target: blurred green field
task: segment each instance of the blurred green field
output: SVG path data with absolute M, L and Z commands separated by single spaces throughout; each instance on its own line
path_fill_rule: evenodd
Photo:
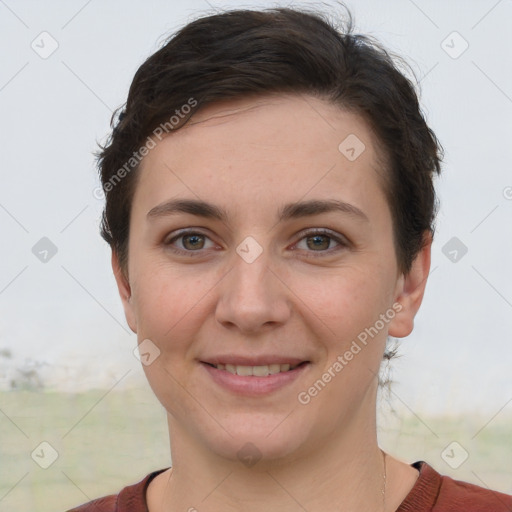
M 149 472 L 170 465 L 169 447 L 165 415 L 149 387 L 141 389 L 107 392 L 99 390 L 76 394 L 24 391 L 0 392 L 0 511 L 33 512 L 59 512 L 90 499 L 117 491 L 126 485 L 137 482 Z M 491 418 L 478 416 L 453 418 L 402 416 L 388 412 L 380 422 L 379 436 L 381 446 L 390 453 L 406 461 L 425 460 L 444 474 L 512 494 L 512 418 L 503 412 L 494 418 L 485 428 L 475 435 Z M 453 441 L 457 441 L 470 455 L 458 469 L 453 469 L 441 458 L 441 453 Z M 58 451 L 58 457 L 48 469 L 43 469 L 32 459 L 31 454 L 45 440 Z M 49 452 L 39 449 L 34 452 L 34 458 L 44 464 Z

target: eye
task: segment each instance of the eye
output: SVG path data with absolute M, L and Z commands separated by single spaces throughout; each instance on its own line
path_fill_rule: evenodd
M 164 242 L 164 245 L 168 246 L 173 251 L 179 254 L 193 255 L 191 253 L 210 248 L 214 245 L 208 236 L 200 232 L 188 230 L 190 231 L 183 231 Z M 206 241 L 210 241 L 210 246 L 207 245 Z
M 339 236 L 328 230 L 322 229 L 320 230 L 314 230 L 304 233 L 302 238 L 298 242 L 295 247 L 310 253 L 321 253 L 319 254 L 312 254 L 313 257 L 322 256 L 327 253 L 330 254 L 349 246 L 347 241 L 343 237 Z M 333 249 L 333 243 L 336 244 Z
M 298 249 L 305 252 L 310 253 L 308 256 L 318 257 L 338 251 L 349 246 L 348 242 L 343 236 L 337 235 L 329 230 L 323 229 L 306 231 L 302 233 L 302 237 L 292 250 Z M 164 241 L 164 245 L 174 252 L 178 254 L 191 256 L 204 250 L 213 248 L 215 245 L 206 234 L 199 231 L 186 230 L 179 233 Z

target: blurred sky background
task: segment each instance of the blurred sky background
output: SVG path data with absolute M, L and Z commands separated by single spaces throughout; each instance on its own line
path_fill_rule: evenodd
M 307 4 L 340 13 L 334 2 L 219 2 L 215 0 L 162 1 L 28 1 L 0 0 L 0 143 L 2 149 L 0 199 L 1 260 L 0 275 L 0 355 L 0 387 L 8 390 L 11 380 L 36 367 L 46 387 L 64 390 L 136 386 L 145 379 L 133 352 L 137 338 L 127 327 L 110 267 L 110 250 L 99 236 L 99 220 L 103 204 L 93 193 L 99 183 L 92 153 L 108 133 L 111 112 L 125 101 L 131 78 L 144 59 L 157 49 L 167 35 L 197 16 L 223 8 Z M 417 413 L 453 414 L 479 411 L 491 415 L 502 409 L 512 410 L 512 225 L 512 0 L 346 1 L 355 18 L 356 31 L 372 35 L 410 63 L 421 82 L 421 101 L 428 120 L 446 150 L 443 177 L 436 182 L 441 205 L 433 249 L 432 272 L 414 332 L 401 342 L 400 358 L 393 363 L 394 397 Z M 36 257 L 32 248 L 46 236 L 58 251 L 45 262 Z

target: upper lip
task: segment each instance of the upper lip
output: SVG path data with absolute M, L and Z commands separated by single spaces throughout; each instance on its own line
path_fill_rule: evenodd
M 214 356 L 202 359 L 201 362 L 203 362 L 215 365 L 222 364 L 229 364 L 237 366 L 261 366 L 273 364 L 284 364 L 297 365 L 303 362 L 310 362 L 306 359 L 301 359 L 301 358 L 278 355 L 245 356 L 240 355 L 240 356 L 229 354 L 230 355 L 218 356 Z

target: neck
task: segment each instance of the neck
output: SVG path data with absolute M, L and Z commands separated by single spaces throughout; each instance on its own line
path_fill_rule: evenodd
M 211 511 L 223 510 L 227 512 L 243 510 L 253 512 L 276 510 L 284 512 L 332 510 L 366 512 L 384 511 L 383 490 L 385 484 L 383 456 L 377 444 L 375 416 L 375 403 L 372 410 L 359 410 L 348 423 L 340 419 L 328 436 L 323 436 L 316 444 L 301 448 L 300 453 L 294 452 L 293 456 L 270 460 L 262 459 L 250 467 L 246 467 L 237 460 L 232 460 L 214 453 L 195 439 L 193 435 L 170 417 L 169 422 L 173 464 L 173 469 L 162 493 L 162 502 L 166 511 L 184 510 Z

